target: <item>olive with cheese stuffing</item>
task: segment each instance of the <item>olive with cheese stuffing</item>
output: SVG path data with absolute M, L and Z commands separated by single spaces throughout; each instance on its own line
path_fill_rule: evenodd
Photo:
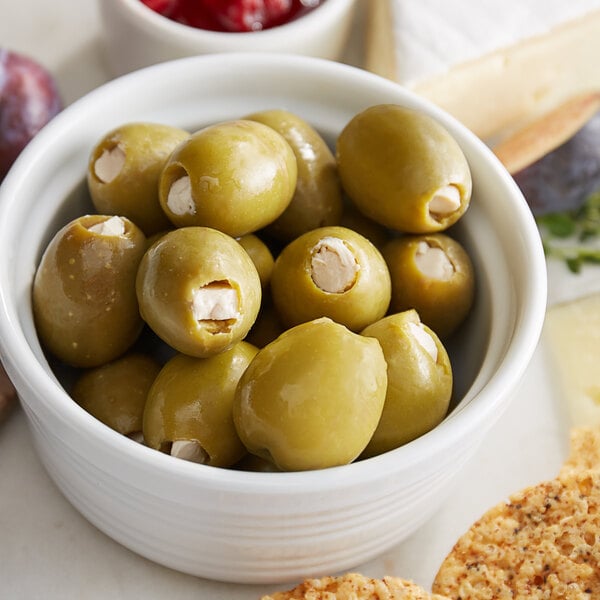
M 215 229 L 204 227 L 183 227 L 166 233 L 147 250 L 139 266 L 136 283 L 140 309 L 143 319 L 162 340 L 180 352 L 197 357 L 204 357 L 223 351 L 244 338 L 253 324 L 259 311 L 262 295 L 260 278 L 252 260 L 242 246 L 233 238 Z
M 142 329 L 143 323 L 139 311 L 135 288 L 136 273 L 146 247 L 146 238 L 140 229 L 128 219 L 115 216 L 97 215 L 85 215 L 72 221 L 57 232 L 45 250 L 35 275 L 32 294 L 35 323 L 41 342 L 60 361 L 75 367 L 96 367 L 117 358 L 132 346 Z
M 386 393 L 387 369 L 382 349 L 378 340 L 356 334 L 327 318 L 321 318 L 289 329 L 258 352 L 240 379 L 236 390 L 233 408 L 234 423 L 242 441 L 250 452 L 274 463 L 279 469 L 289 471 L 316 469 L 346 464 L 357 458 L 367 445 L 380 419 Z
M 283 241 L 290 241 L 302 234 L 315 228 L 339 224 L 342 212 L 342 192 L 335 158 L 326 142 L 312 126 L 299 116 L 286 110 L 272 109 L 251 114 L 246 118 L 263 123 L 280 133 L 287 140 L 295 155 L 298 168 L 297 182 L 293 198 L 284 212 L 267 228 L 270 234 Z
M 148 392 L 161 367 L 159 363 L 149 356 L 136 352 L 131 352 L 109 363 L 83 372 L 77 379 L 71 391 L 71 396 L 79 405 L 96 418 L 119 433 L 131 437 L 137 441 L 142 441 L 142 420 Z
M 440 338 L 445 339 L 455 331 L 468 315 L 474 301 L 475 283 L 474 269 L 469 255 L 459 242 L 446 234 L 435 234 L 406 236 L 392 240 L 382 250 L 391 275 L 392 289 L 390 308 L 391 312 L 399 312 L 412 308 L 416 309 L 422 321 L 437 333 Z
M 232 405 L 237 383 L 257 352 L 255 347 L 245 342 L 239 342 L 228 350 L 207 358 L 196 358 L 179 354 L 166 363 L 156 378 L 148 394 L 143 419 L 144 438 L 149 446 L 183 459 L 214 466 L 227 467 L 234 465 L 247 453 L 238 436 L 233 423 Z
M 271 279 L 271 289 L 273 301 L 284 325 L 288 327 L 320 317 L 328 317 L 354 331 L 359 331 L 369 324 L 383 317 L 388 309 L 391 293 L 390 275 L 383 257 L 371 242 L 359 234 L 347 228 L 333 226 L 312 230 L 297 238 L 285 247 L 276 260 Z
M 136 122 L 122 125 L 114 129 L 101 138 L 94 147 L 90 155 L 87 176 L 88 189 L 96 211 L 100 213 L 124 216 L 130 219 L 143 230 L 146 235 L 151 235 L 172 225 L 160 205 L 158 194 L 159 176 L 168 158 L 177 145 L 190 136 L 189 132 L 179 128 L 161 124 L 146 122 Z
M 207 226 L 236 237 L 251 233 L 266 226 L 282 214 L 292 200 L 297 180 L 297 162 L 291 147 L 279 133 L 262 123 L 241 119 L 214 124 L 197 131 L 179 145 L 170 156 L 160 177 L 159 196 L 162 208 L 175 226 Z
M 423 112 L 393 104 L 382 104 L 367 108 L 353 117 L 338 136 L 336 150 L 338 169 L 344 190 L 361 212 L 382 225 L 398 231 L 410 233 L 427 233 L 445 230 L 462 216 L 470 203 L 472 183 L 469 165 L 458 143 L 440 123 Z
M 451 366 L 447 351 L 434 331 L 423 324 L 414 309 L 388 316 L 370 325 L 362 331 L 362 335 L 376 338 L 382 347 L 387 366 L 388 385 L 381 419 L 362 456 L 373 456 L 396 448 L 428 432 L 440 423 L 447 413 L 452 393 L 453 378 Z

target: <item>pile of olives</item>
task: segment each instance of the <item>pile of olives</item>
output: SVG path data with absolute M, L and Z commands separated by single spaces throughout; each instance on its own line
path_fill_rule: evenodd
M 418 111 L 391 104 L 369 107 L 350 120 L 337 138 L 334 151 L 307 121 L 286 110 L 269 110 L 210 125 L 192 133 L 172 126 L 145 122 L 126 123 L 103 136 L 90 152 L 86 186 L 96 213 L 79 216 L 56 233 L 43 254 L 33 283 L 33 309 L 39 339 L 54 362 L 71 367 L 75 375 L 69 393 L 84 409 L 117 432 L 176 457 L 218 467 L 270 470 L 307 470 L 342 465 L 396 448 L 430 431 L 445 417 L 452 397 L 453 373 L 444 343 L 468 316 L 474 296 L 474 271 L 466 250 L 447 231 L 468 209 L 471 193 L 470 168 L 456 141 L 437 121 Z

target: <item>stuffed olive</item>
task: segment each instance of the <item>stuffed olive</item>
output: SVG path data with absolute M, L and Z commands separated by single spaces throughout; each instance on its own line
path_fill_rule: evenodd
M 325 316 L 345 325 L 353 331 L 358 331 L 385 315 L 391 298 L 391 284 L 388 269 L 382 256 L 372 243 L 358 233 L 346 228 L 333 226 L 314 230 L 302 235 L 286 246 L 276 260 L 271 280 L 272 297 L 276 308 L 285 326 L 291 326 Z
M 142 442 L 142 420 L 148 392 L 160 369 L 160 364 L 149 356 L 136 352 L 132 352 L 104 365 L 86 371 L 78 377 L 71 391 L 72 398 L 84 409 L 106 425 L 118 432 Z
M 269 233 L 281 240 L 290 241 L 302 234 L 315 228 L 339 224 L 342 212 L 342 194 L 335 157 L 321 135 L 308 123 L 296 114 L 283 110 L 273 109 L 252 114 L 246 118 L 265 124 L 280 133 L 290 145 L 295 155 L 298 168 L 297 182 L 294 195 L 288 207 L 268 228 Z
M 233 425 L 232 406 L 235 390 L 239 379 L 257 352 L 256 348 L 245 342 L 240 342 L 228 350 L 207 358 L 196 358 L 179 354 L 166 363 L 156 378 L 148 394 L 143 420 L 144 438 L 148 446 L 186 460 L 215 466 L 228 467 L 238 462 L 247 453 Z
M 245 337 L 256 319 L 261 303 L 261 283 L 256 267 L 243 247 L 233 238 L 217 230 L 205 227 L 184 227 L 165 234 L 146 252 L 139 266 L 136 287 L 142 317 L 159 337 L 178 351 L 196 357 L 204 357 L 223 351 Z
M 160 177 L 159 196 L 162 208 L 175 226 L 205 226 L 217 229 L 236 238 L 264 227 L 281 215 L 292 199 L 297 182 L 297 162 L 291 147 L 279 133 L 262 123 L 248 120 L 235 120 L 211 125 L 196 132 L 178 146 L 171 155 Z
M 451 365 L 447 352 L 436 334 L 429 328 L 422 324 L 416 311 L 410 310 L 388 316 L 368 326 L 361 334 L 377 339 L 382 347 L 387 366 L 388 383 L 386 397 L 381 419 L 363 455 L 368 456 L 377 455 L 400 446 L 422 435 L 439 424 L 446 415 L 451 398 L 453 381 Z
M 464 320 L 470 311 L 474 298 L 475 282 L 474 269 L 469 255 L 459 242 L 445 234 L 437 234 L 405 236 L 389 242 L 382 251 L 390 272 L 392 284 L 392 296 L 390 307 L 391 312 L 399 312 L 412 308 L 416 309 L 422 321 L 437 333 L 443 340 L 453 333 Z
M 463 215 L 470 202 L 472 183 L 469 165 L 458 143 L 440 123 L 425 113 L 393 104 L 371 106 L 352 118 L 339 135 L 336 147 L 336 155 L 343 188 L 361 212 L 383 225 L 398 231 L 412 233 L 427 233 L 445 230 Z
M 383 408 L 387 381 L 386 364 L 381 346 L 376 339 L 359 335 L 325 317 L 289 329 L 257 353 L 238 383 L 233 406 L 234 423 L 242 441 L 250 452 L 271 461 L 282 470 L 310 470 L 346 464 L 354 460 L 365 448 L 377 426 Z
M 33 286 L 33 309 L 37 331 L 43 345 L 60 361 L 75 367 L 95 367 L 115 359 L 129 349 L 140 333 L 143 325 L 139 312 L 135 289 L 136 272 L 146 247 L 146 238 L 140 229 L 128 219 L 115 216 L 85 215 L 70 222 L 55 234 L 45 251 L 35 275 Z
M 175 127 L 154 123 L 141 122 L 125 124 L 109 132 L 98 141 L 90 155 L 87 176 L 88 187 L 95 210 L 101 214 L 126 216 L 142 229 L 146 235 L 151 235 L 171 225 L 160 205 L 158 195 L 159 176 L 170 154 L 178 144 L 189 137 L 189 132 Z

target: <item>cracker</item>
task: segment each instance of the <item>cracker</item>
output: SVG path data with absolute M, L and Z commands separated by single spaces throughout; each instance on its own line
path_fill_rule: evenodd
M 511 496 L 508 501 L 489 510 L 461 537 L 443 562 L 434 580 L 433 591 L 456 600 L 501 600 L 517 598 L 580 600 L 600 597 L 600 471 L 572 471 L 561 477 L 529 487 Z
M 264 596 L 261 600 L 294 600 L 298 599 L 311 600 L 449 600 L 442 596 L 431 594 L 413 582 L 394 577 L 385 577 L 381 579 L 372 579 L 356 573 L 349 573 L 339 577 L 326 577 L 319 579 L 308 579 L 293 589 L 285 592 L 278 592 L 268 596 Z
M 573 471 L 584 470 L 600 470 L 600 427 L 582 427 L 572 428 L 570 432 L 570 452 L 568 457 L 561 469 L 559 476 L 564 476 Z

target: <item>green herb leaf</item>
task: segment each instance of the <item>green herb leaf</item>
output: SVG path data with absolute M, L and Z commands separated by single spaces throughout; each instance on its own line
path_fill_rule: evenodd
M 566 213 L 550 213 L 537 218 L 538 224 L 544 225 L 553 236 L 564 238 L 569 237 L 575 233 L 576 227 L 576 222 L 570 214 Z
M 574 273 L 579 273 L 584 263 L 591 263 L 600 264 L 600 249 L 586 245 L 565 246 L 564 239 L 574 237 L 583 244 L 588 243 L 600 235 L 600 190 L 589 196 L 578 210 L 558 212 L 538 216 L 536 220 L 540 229 L 544 251 L 547 257 L 564 260 L 570 271 Z

